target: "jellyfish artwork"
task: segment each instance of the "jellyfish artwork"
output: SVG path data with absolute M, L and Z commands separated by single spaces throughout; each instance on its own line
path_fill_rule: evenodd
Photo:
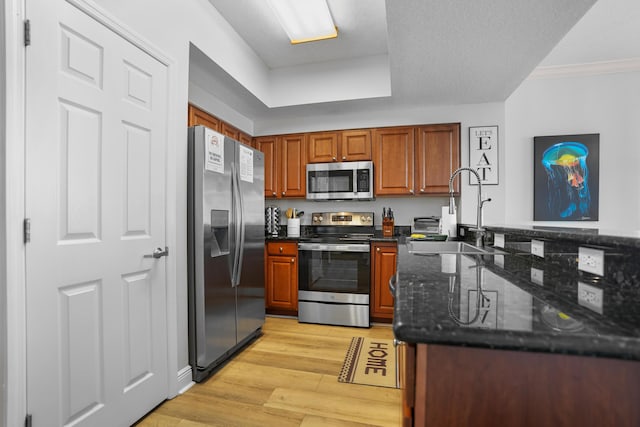
M 547 183 L 548 191 L 547 208 L 552 216 L 564 219 L 574 219 L 588 218 L 591 201 L 588 179 L 589 172 L 586 161 L 589 152 L 586 146 L 578 142 L 560 142 L 550 147 L 544 151 L 541 162 L 547 174 Z

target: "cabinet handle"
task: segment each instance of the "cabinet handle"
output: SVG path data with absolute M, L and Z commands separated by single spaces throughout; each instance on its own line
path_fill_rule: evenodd
M 294 262 L 295 264 L 295 260 L 293 257 L 291 260 L 292 265 Z
M 425 191 L 424 188 L 421 188 L 420 191 L 421 192 L 423 193 Z
M 343 155 L 342 160 L 347 160 L 347 158 L 348 157 L 344 156 Z
M 378 248 L 380 247 L 376 248 L 376 252 L 380 252 L 380 248 Z
M 335 156 L 331 159 L 334 161 L 338 160 L 337 159 Z
M 279 252 L 282 253 L 283 251 L 283 247 L 279 247 Z
M 409 190 L 410 194 L 414 194 L 414 190 L 412 189 Z
M 283 191 L 282 194 L 283 197 L 285 195 L 285 191 Z
M 274 190 L 272 193 L 273 196 L 276 196 L 276 192 Z

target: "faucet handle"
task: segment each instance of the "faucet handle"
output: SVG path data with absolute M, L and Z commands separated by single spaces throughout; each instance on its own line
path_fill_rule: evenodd
M 490 202 L 492 200 L 489 196 L 489 198 L 483 199 L 480 201 L 480 207 L 482 207 L 482 205 L 486 202 Z

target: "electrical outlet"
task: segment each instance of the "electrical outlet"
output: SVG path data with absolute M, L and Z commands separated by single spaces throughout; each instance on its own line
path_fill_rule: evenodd
M 495 233 L 494 236 L 494 246 L 497 247 L 504 248 L 505 244 L 505 235 L 500 233 Z
M 603 312 L 603 290 L 587 284 L 578 281 L 578 302 L 580 305 L 590 309 L 600 314 L 604 313 Z
M 502 268 L 504 268 L 504 255 L 494 255 L 494 264 Z
M 579 247 L 578 254 L 578 269 L 582 271 L 601 276 L 604 276 L 604 251 L 596 249 L 584 247 Z
M 544 284 L 544 271 L 536 268 L 531 267 L 531 281 L 541 286 L 545 285 Z
M 539 257 L 544 258 L 544 242 L 537 240 L 533 239 L 535 240 L 531 240 L 531 254 L 535 255 Z

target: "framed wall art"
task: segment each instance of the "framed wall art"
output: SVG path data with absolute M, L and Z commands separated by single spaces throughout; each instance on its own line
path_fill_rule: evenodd
M 579 134 L 577 135 L 543 136 L 534 137 L 534 221 L 598 221 L 599 191 L 599 134 Z
M 498 168 L 498 126 L 484 126 L 482 127 L 469 127 L 469 167 L 477 171 L 480 177 L 482 185 L 499 185 Z M 477 185 L 477 179 L 469 173 L 469 185 Z

